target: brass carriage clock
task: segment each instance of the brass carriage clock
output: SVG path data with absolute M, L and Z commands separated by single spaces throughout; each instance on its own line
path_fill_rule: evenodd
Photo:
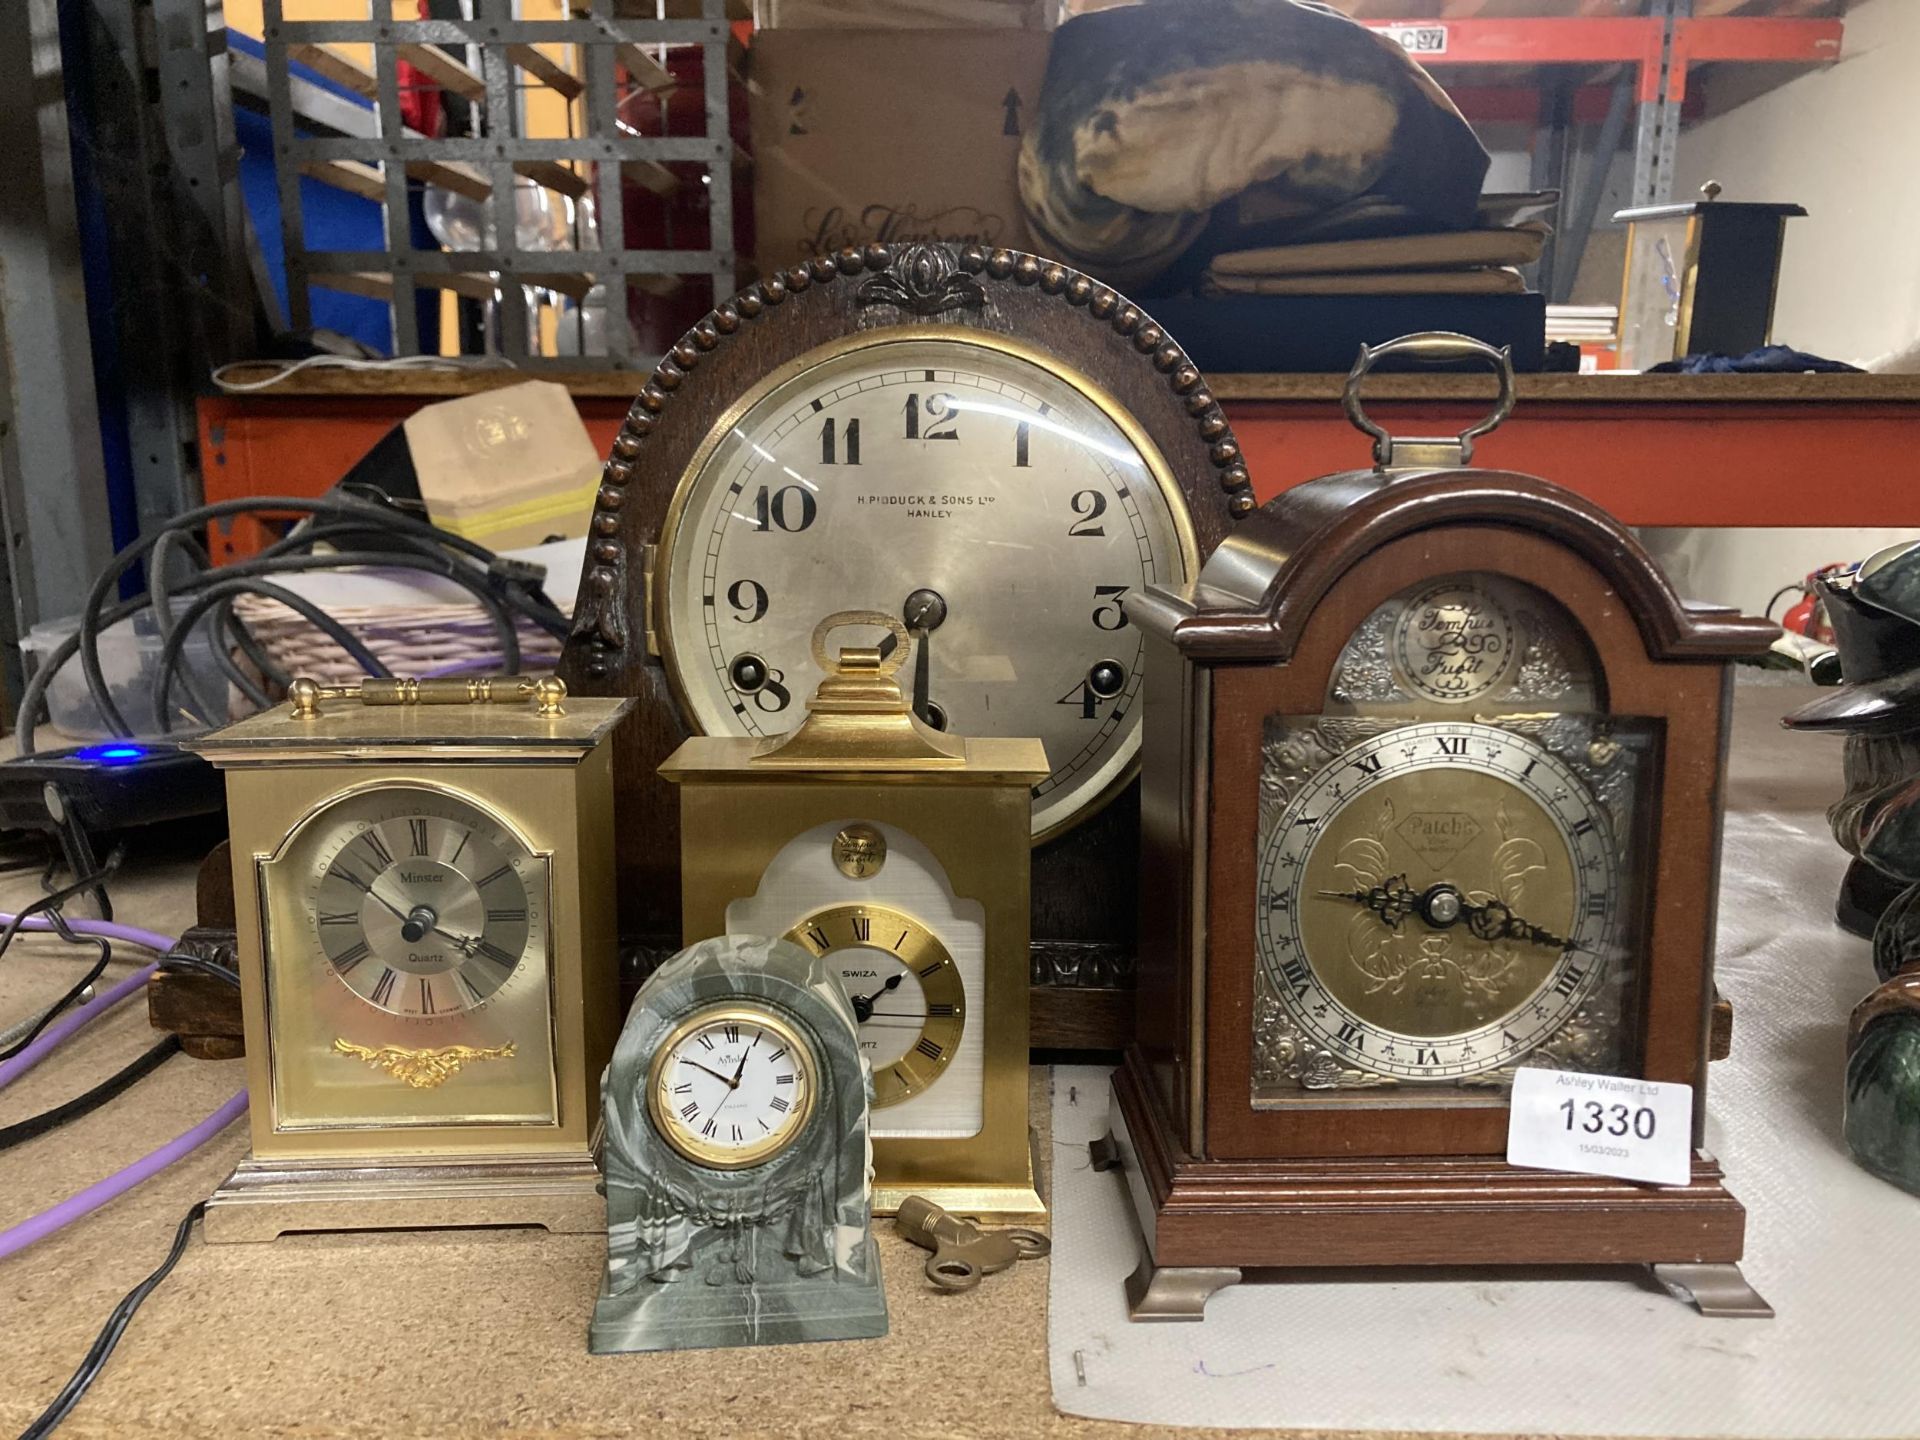
M 1765 1313 L 1738 1273 L 1745 1214 L 1699 1146 L 1704 1119 L 1718 838 L 1731 658 L 1765 651 L 1776 627 L 1729 612 L 1682 605 L 1630 532 L 1582 498 L 1532 476 L 1466 468 L 1473 442 L 1511 408 L 1505 355 L 1464 337 L 1427 334 L 1363 353 L 1347 388 L 1349 414 L 1376 439 L 1376 468 L 1318 479 L 1282 495 L 1230 537 L 1187 591 L 1153 590 L 1127 607 L 1149 642 L 1137 1041 L 1114 1080 L 1113 1131 L 1095 1158 L 1121 1167 L 1146 1240 L 1129 1292 L 1136 1318 L 1199 1318 L 1208 1293 L 1240 1278 L 1240 1267 L 1643 1262 L 1710 1313 Z M 1678 1188 L 1516 1168 L 1505 1163 L 1510 1087 L 1523 1065 L 1694 1086 L 1691 1180 Z M 1376 356 L 1398 350 L 1429 358 L 1492 358 L 1503 375 L 1499 410 L 1457 440 L 1392 440 L 1359 407 L 1359 381 Z
M 1028 828 L 1031 786 L 1049 773 L 1039 740 L 945 736 L 918 720 L 895 677 L 912 645 L 902 621 L 874 611 L 830 615 L 811 636 L 814 662 L 825 678 L 806 704 L 807 719 L 788 736 L 758 741 L 718 736 L 688 739 L 661 768 L 680 791 L 684 922 L 688 943 L 720 934 L 784 937 L 824 961 L 845 989 L 873 1075 L 874 1210 L 890 1214 L 908 1194 L 923 1194 L 957 1213 L 993 1219 L 1031 1218 L 1045 1212 L 1034 1186 L 1028 1127 Z M 827 636 L 840 629 L 855 629 L 882 642 L 827 652 Z
M 295 681 L 290 702 L 205 737 L 193 747 L 227 773 L 253 1151 L 211 1200 L 206 1221 L 209 1240 L 270 1239 L 283 1231 L 519 1223 L 594 1232 L 605 1224 L 589 1142 L 598 1109 L 598 1080 L 618 1028 L 612 877 L 611 729 L 630 702 L 571 698 L 558 680 L 366 681 L 349 688 Z
M 1255 500 L 1233 431 L 1199 371 L 1151 316 L 1106 285 L 1052 261 L 1003 249 L 914 244 L 847 249 L 770 276 L 719 306 L 677 342 L 644 386 L 612 447 L 591 525 L 586 566 L 560 673 L 577 693 L 637 696 L 641 703 L 617 736 L 623 940 L 663 955 L 678 947 L 678 834 L 656 767 L 688 733 L 757 740 L 791 733 L 821 677 L 808 638 L 821 615 L 855 607 L 901 616 L 916 639 L 914 670 L 902 678 L 924 723 L 958 735 L 1040 738 L 1052 767 L 1032 787 L 1034 1032 L 1037 1044 L 1114 1048 L 1124 1040 L 1112 991 L 1131 983 L 1142 643 L 1121 602 L 1149 585 L 1182 586 Z

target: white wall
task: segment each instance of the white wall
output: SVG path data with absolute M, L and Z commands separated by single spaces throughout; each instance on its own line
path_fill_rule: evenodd
M 1810 216 L 1789 221 L 1773 333 L 1775 341 L 1857 365 L 1920 340 L 1920 0 L 1857 0 L 1847 18 L 1842 58 L 1682 131 L 1678 145 L 1675 200 L 1691 197 L 1708 178 L 1721 182 L 1727 200 L 1790 201 L 1805 205 Z M 1827 530 L 1671 531 L 1651 537 L 1683 590 L 1758 612 L 1774 589 L 1826 562 L 1859 558 L 1909 535 L 1909 530 Z M 1889 485 L 1911 486 L 1919 476 L 1889 476 Z
M 1689 198 L 1709 178 L 1721 182 L 1727 200 L 1790 201 L 1804 205 L 1811 214 L 1788 222 L 1774 338 L 1802 349 L 1859 364 L 1920 338 L 1920 4 L 1912 0 L 1861 0 L 1846 17 L 1842 59 L 1682 131 L 1677 152 L 1675 200 Z

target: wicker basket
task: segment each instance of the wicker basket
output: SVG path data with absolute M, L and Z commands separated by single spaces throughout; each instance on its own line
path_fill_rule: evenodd
M 395 675 L 418 678 L 447 673 L 499 671 L 504 668 L 493 624 L 478 604 L 422 604 L 401 606 L 333 606 L 327 612 L 362 641 Z M 291 675 L 309 677 L 325 683 L 351 683 L 366 672 L 329 636 L 292 609 L 264 597 L 245 595 L 235 599 L 234 612 L 272 657 Z M 516 627 L 521 649 L 521 671 L 552 669 L 559 659 L 560 641 L 522 618 Z

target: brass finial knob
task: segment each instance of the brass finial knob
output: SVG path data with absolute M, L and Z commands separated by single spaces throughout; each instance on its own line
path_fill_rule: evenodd
M 309 677 L 300 677 L 291 681 L 288 691 L 292 714 L 303 717 L 311 717 L 318 714 L 323 688 L 319 683 Z
M 546 675 L 537 680 L 533 687 L 538 713 L 544 716 L 558 716 L 564 714 L 563 701 L 568 691 L 564 682 L 555 675 Z
M 1700 193 L 1704 200 L 1710 202 L 1716 200 L 1722 192 L 1723 187 L 1717 180 L 1709 180 L 1700 186 Z

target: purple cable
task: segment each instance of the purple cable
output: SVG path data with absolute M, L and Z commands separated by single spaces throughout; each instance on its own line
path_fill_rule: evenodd
M 0 1233 L 0 1260 L 17 1253 L 104 1205 L 205 1143 L 248 1111 L 248 1092 L 241 1090 L 199 1124 L 120 1171 Z M 75 1031 L 139 991 L 158 965 L 147 965 L 59 1022 L 13 1059 L 0 1065 L 0 1088 L 36 1064 Z M 76 919 L 66 922 L 74 931 L 138 945 L 164 954 L 172 950 L 176 941 L 157 932 L 99 920 Z M 37 931 L 52 931 L 52 922 L 31 916 L 22 928 Z M 16 917 L 0 913 L 0 929 Z
M 15 1057 L 0 1064 L 0 1089 L 44 1060 L 48 1054 L 73 1033 L 139 991 L 157 967 L 149 964 L 58 1021 Z M 164 953 L 174 948 L 174 940 L 155 931 L 110 922 L 80 918 L 66 922 L 74 932 L 120 941 Z M 35 932 L 52 932 L 55 928 L 49 920 L 30 916 L 21 928 Z M 13 923 L 15 915 L 0 913 L 0 929 Z
M 114 1199 L 202 1145 L 247 1112 L 248 1094 L 242 1089 L 206 1119 L 123 1170 L 92 1185 L 64 1201 L 0 1233 L 0 1260 L 19 1252 Z

